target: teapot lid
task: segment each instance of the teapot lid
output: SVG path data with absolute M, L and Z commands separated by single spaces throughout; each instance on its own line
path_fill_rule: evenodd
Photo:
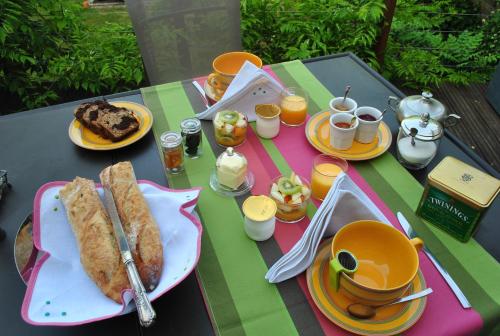
M 407 115 L 412 115 L 419 116 L 424 113 L 428 113 L 430 117 L 439 121 L 445 118 L 446 113 L 446 109 L 444 105 L 433 97 L 432 93 L 428 91 L 424 91 L 421 95 L 416 95 L 410 96 L 402 100 L 401 104 L 401 108 L 407 112 L 406 116 Z
M 406 134 L 410 135 L 413 133 L 416 139 L 423 141 L 433 141 L 438 139 L 442 137 L 443 133 L 443 127 L 437 120 L 431 119 L 428 113 L 424 113 L 419 116 L 413 116 L 405 119 L 401 122 L 401 126 Z

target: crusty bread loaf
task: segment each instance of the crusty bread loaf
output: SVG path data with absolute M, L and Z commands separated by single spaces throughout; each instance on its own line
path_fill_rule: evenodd
M 136 117 L 132 111 L 122 107 L 117 107 L 104 101 L 98 101 L 82 103 L 78 106 L 74 113 L 75 118 L 81 122 L 85 126 L 95 133 L 100 135 L 115 142 L 122 140 L 138 130 L 140 125 Z
M 109 186 L 112 192 L 121 222 L 128 239 L 133 258 L 144 286 L 147 291 L 152 291 L 157 285 L 160 279 L 163 267 L 163 249 L 159 229 L 141 192 L 137 183 L 133 168 L 130 162 L 121 162 L 103 170 L 100 175 L 101 183 L 105 186 Z
M 96 284 L 104 294 L 118 303 L 122 303 L 121 296 L 122 289 L 130 288 L 128 278 L 113 231 L 112 225 L 96 190 L 94 182 L 77 176 L 73 181 L 67 184 L 59 191 L 59 195 L 64 205 L 70 223 L 76 238 L 80 254 L 80 260 L 87 274 Z

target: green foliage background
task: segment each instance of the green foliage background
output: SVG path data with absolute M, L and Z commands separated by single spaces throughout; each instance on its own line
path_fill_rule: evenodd
M 86 25 L 83 20 L 81 5 L 73 0 L 0 0 L 0 97 L 11 102 L 11 109 L 28 109 L 46 105 L 66 99 L 74 99 L 125 90 L 137 87 L 143 81 L 143 72 L 142 61 L 131 25 L 108 23 L 92 26 Z
M 486 82 L 500 58 L 500 19 L 499 0 L 495 1 L 498 9 L 486 17 L 478 16 L 479 10 L 470 0 L 398 0 L 384 65 L 378 64 L 373 50 L 378 36 L 380 23 L 383 18 L 384 0 L 241 0 L 241 31 L 244 48 L 262 57 L 266 64 L 296 59 L 303 59 L 347 51 L 352 51 L 375 69 L 382 72 L 385 77 L 415 88 L 428 88 L 446 82 L 465 84 L 473 81 Z M 137 88 L 143 85 L 144 70 L 134 34 L 124 8 L 121 16 L 113 16 L 112 23 L 100 20 L 97 15 L 87 16 L 87 22 L 79 0 L 0 0 L 0 99 L 9 103 L 8 110 L 23 110 L 65 101 Z
M 298 1 L 294 0 L 242 0 L 241 4 L 243 44 L 245 48 L 261 56 L 266 63 L 271 63 L 296 59 L 301 59 L 346 51 L 352 51 L 375 69 L 383 72 L 385 77 L 402 81 L 404 85 L 419 88 L 427 88 L 446 82 L 465 84 L 473 81 L 486 82 L 500 58 L 500 13 L 498 9 L 483 19 L 478 15 L 479 9 L 469 0 L 436 0 L 432 1 L 412 0 L 398 0 L 394 19 L 383 68 L 377 62 L 373 52 L 383 12 L 385 0 L 337 0 L 333 1 L 323 0 Z

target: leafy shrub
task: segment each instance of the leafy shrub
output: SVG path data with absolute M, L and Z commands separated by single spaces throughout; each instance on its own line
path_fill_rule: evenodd
M 0 0 L 0 79 L 0 93 L 12 100 L 17 100 L 17 105 L 22 109 L 38 107 L 56 102 L 69 93 L 79 92 L 81 96 L 86 96 L 130 89 L 137 86 L 143 79 L 142 61 L 137 46 L 135 37 L 130 26 L 126 27 L 114 24 L 107 24 L 91 29 L 82 22 L 81 7 L 72 0 Z
M 436 0 L 432 1 L 412 0 L 398 0 L 396 13 L 394 19 L 383 68 L 379 66 L 373 52 L 383 15 L 384 1 L 374 0 L 301 0 L 241 0 L 242 22 L 241 26 L 244 48 L 261 56 L 267 64 L 296 59 L 302 59 L 346 51 L 352 51 L 377 70 L 383 70 L 383 74 L 389 78 L 402 80 L 405 85 L 422 88 L 448 82 L 464 84 L 473 81 L 486 81 L 499 59 L 499 32 L 500 14 L 498 10 L 482 21 L 479 15 L 455 15 L 459 14 L 477 14 L 479 9 L 468 0 Z
M 339 0 L 335 1 L 321 0 L 298 1 L 294 0 L 271 0 L 267 1 L 255 0 L 241 0 L 241 13 L 242 19 L 241 28 L 244 48 L 260 55 L 267 64 L 296 59 L 302 59 L 346 51 L 352 51 L 376 68 L 377 66 L 373 48 L 378 32 L 378 24 L 383 16 L 384 0 Z
M 500 58 L 498 38 L 498 30 L 500 18 L 500 14 L 498 10 L 482 22 L 478 15 L 452 15 L 463 12 L 465 8 L 467 14 L 475 14 L 468 11 L 478 9 L 469 5 L 460 5 L 465 2 L 446 0 L 439 0 L 423 5 L 418 0 L 399 0 L 388 45 L 384 76 L 391 78 L 399 78 L 406 86 L 424 88 L 434 86 L 446 82 L 465 84 L 472 82 L 483 82 L 488 80 L 491 72 Z

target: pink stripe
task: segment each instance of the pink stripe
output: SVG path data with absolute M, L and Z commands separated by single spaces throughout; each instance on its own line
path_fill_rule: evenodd
M 428 286 L 434 289 L 434 293 L 429 297 L 427 307 L 420 321 L 405 334 L 412 335 L 428 335 L 430 330 L 439 335 L 467 335 L 479 331 L 482 327 L 482 320 L 479 314 L 472 309 L 464 310 L 445 282 L 426 256 L 421 253 L 420 258 L 422 271 L 426 279 Z M 272 140 L 291 168 L 299 175 L 309 177 L 312 167 L 314 157 L 320 153 L 310 145 L 305 136 L 305 124 L 298 127 L 281 127 L 280 135 Z M 355 183 L 361 188 L 397 229 L 403 230 L 392 212 L 355 169 L 351 164 L 347 173 Z M 327 335 L 340 332 L 338 327 L 332 328 L 332 323 L 325 318 L 311 300 L 303 275 L 298 279 L 302 289 L 312 306 L 321 326 Z M 288 235 L 274 235 L 284 253 L 299 240 L 302 234 L 288 232 Z M 443 321 L 454 321 L 451 323 L 443 323 Z M 319 207 L 319 202 L 314 203 Z M 269 68 L 268 72 L 273 73 Z
M 45 261 L 49 259 L 50 253 L 44 250 L 41 244 L 41 228 L 40 224 L 41 202 L 44 193 L 49 189 L 53 187 L 63 186 L 70 182 L 64 181 L 56 181 L 47 183 L 40 187 L 35 196 L 33 216 L 33 237 L 34 245 L 41 251 L 45 253 L 35 265 L 32 271 L 27 286 L 27 290 L 22 304 L 21 313 L 23 319 L 28 323 L 36 325 L 72 326 L 90 323 L 110 318 L 122 314 L 126 307 L 122 304 L 122 309 L 118 313 L 87 320 L 72 322 L 40 322 L 32 320 L 29 316 L 29 307 L 38 275 Z M 190 274 L 197 264 L 200 256 L 201 248 L 202 225 L 198 218 L 190 213 L 187 209 L 196 205 L 202 188 L 196 187 L 189 189 L 171 189 L 147 180 L 138 180 L 138 184 L 148 184 L 159 189 L 169 192 L 179 192 L 198 191 L 197 197 L 185 203 L 181 204 L 179 211 L 194 224 L 198 232 L 196 257 L 192 265 L 186 273 L 175 282 L 163 291 L 158 293 L 151 301 L 155 300 L 176 286 L 181 282 Z M 125 293 L 131 290 L 125 290 L 121 292 L 122 298 L 122 302 L 124 302 L 123 297 Z M 96 183 L 97 188 L 101 187 L 100 183 Z

